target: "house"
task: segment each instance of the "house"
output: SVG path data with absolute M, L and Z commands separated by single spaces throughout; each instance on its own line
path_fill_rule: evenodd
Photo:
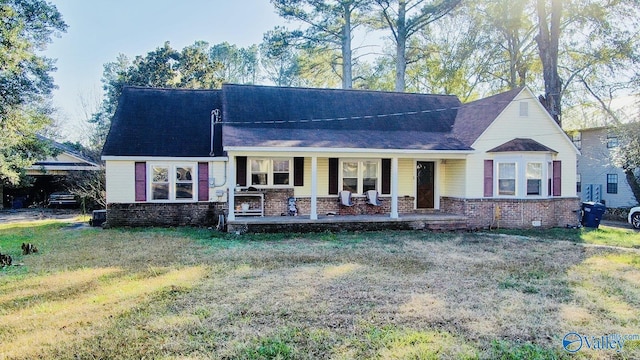
M 615 154 L 619 147 L 618 135 L 612 127 L 599 126 L 571 131 L 572 140 L 581 153 L 578 157 L 577 164 L 577 192 L 583 201 L 589 201 L 604 202 L 608 208 L 629 208 L 637 205 L 637 201 L 626 179 L 626 175 L 623 169 L 615 164 Z
M 53 192 L 64 191 L 64 180 L 71 172 L 86 171 L 97 171 L 102 169 L 101 165 L 94 160 L 68 146 L 44 137 L 40 135 L 40 139 L 50 144 L 55 149 L 55 154 L 35 163 L 26 169 L 26 175 L 33 180 L 32 185 L 27 187 L 2 187 L 0 184 L 0 198 L 4 200 L 0 204 L 0 209 L 5 208 L 20 208 L 36 204 L 46 204 L 47 197 Z
M 563 226 L 577 222 L 574 211 L 579 207 L 575 190 L 577 149 L 527 88 L 521 88 L 466 104 L 454 96 L 347 90 L 292 88 L 226 84 L 219 90 L 186 90 L 127 87 L 123 91 L 103 152 L 107 175 L 107 222 L 112 226 L 170 225 L 214 225 L 224 213 L 230 229 L 246 226 L 254 220 L 261 223 L 278 222 L 287 211 L 287 200 L 295 197 L 299 218 L 308 223 L 336 222 L 351 215 L 380 214 L 390 222 L 399 221 L 409 214 L 455 214 L 464 218 L 466 228 L 500 226 L 504 227 Z M 383 201 L 380 207 L 368 206 L 363 195 L 368 189 L 377 191 Z M 351 191 L 355 205 L 347 208 L 338 203 L 338 191 Z

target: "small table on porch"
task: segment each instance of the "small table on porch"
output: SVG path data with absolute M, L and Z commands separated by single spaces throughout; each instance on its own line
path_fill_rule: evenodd
M 235 202 L 233 205 L 234 213 L 237 216 L 259 216 L 264 217 L 264 193 L 260 192 L 252 191 L 242 191 L 240 192 L 235 192 Z M 258 198 L 258 201 L 251 201 L 247 203 L 249 207 L 243 209 L 241 201 L 238 207 L 235 203 L 237 203 L 239 198 Z M 260 206 L 256 206 L 257 203 Z

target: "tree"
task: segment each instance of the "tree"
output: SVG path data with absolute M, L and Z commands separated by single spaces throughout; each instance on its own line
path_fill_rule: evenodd
M 380 9 L 380 15 L 381 19 L 377 22 L 376 28 L 382 28 L 383 25 L 391 31 L 393 40 L 395 45 L 395 64 L 396 70 L 395 91 L 401 92 L 405 90 L 405 79 L 407 64 L 410 60 L 407 56 L 407 45 L 412 37 L 431 23 L 443 17 L 456 7 L 462 0 L 374 0 Z
M 536 40 L 543 69 L 543 75 L 545 90 L 545 94 L 541 99 L 546 109 L 558 124 L 561 124 L 561 97 L 563 86 L 561 79 L 558 73 L 558 58 L 561 29 L 562 8 L 563 10 L 562 0 L 547 0 L 551 2 L 548 4 L 546 0 L 537 0 L 538 29 L 539 31 Z
M 266 79 L 277 86 L 301 86 L 300 72 L 301 68 L 299 51 L 295 48 L 295 36 L 285 29 L 281 27 L 276 27 L 264 34 L 262 43 L 259 48 L 261 64 L 264 71 Z
M 300 21 L 308 26 L 305 32 L 300 34 L 301 38 L 305 40 L 307 46 L 315 48 L 319 47 L 329 51 L 340 49 L 341 67 L 342 88 L 347 89 L 353 87 L 353 53 L 352 42 L 354 30 L 366 22 L 364 15 L 369 7 L 370 1 L 366 0 L 271 0 L 279 15 L 286 19 Z
M 225 82 L 247 84 L 255 84 L 257 80 L 259 68 L 258 55 L 258 47 L 254 45 L 247 48 L 239 48 L 235 45 L 225 42 L 215 45 L 210 50 L 210 60 L 219 64 L 216 68 L 216 72 L 217 77 Z
M 92 141 L 95 147 L 102 148 L 110 126 L 110 121 L 116 111 L 118 100 L 124 86 L 136 86 L 178 88 L 194 88 L 198 89 L 219 88 L 222 83 L 222 79 L 218 77 L 218 72 L 222 65 L 210 56 L 209 45 L 205 42 L 196 42 L 192 45 L 186 47 L 181 52 L 172 48 L 169 42 L 165 42 L 163 46 L 159 47 L 143 56 L 138 56 L 132 61 L 122 54 L 117 57 L 116 61 L 105 64 L 102 81 L 105 96 L 99 110 L 92 116 L 90 123 L 95 124 L 96 132 Z
M 48 101 L 55 86 L 50 73 L 55 70 L 54 61 L 38 54 L 38 50 L 43 50 L 51 41 L 52 37 L 66 31 L 67 27 L 56 7 L 43 0 L 3 0 L 0 5 L 0 134 L 0 185 L 4 182 L 15 184 L 19 181 L 21 172 L 35 161 L 46 156 L 51 150 L 47 144 L 39 140 L 36 134 L 52 122 L 50 117 L 52 110 Z

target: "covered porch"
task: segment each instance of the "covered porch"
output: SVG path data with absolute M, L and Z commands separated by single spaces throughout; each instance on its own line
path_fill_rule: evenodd
M 229 219 L 227 226 L 227 231 L 233 233 L 265 233 L 288 232 L 312 232 L 335 231 L 365 231 L 388 230 L 417 230 L 448 231 L 463 230 L 467 229 L 467 219 L 464 215 L 449 214 L 435 211 L 427 213 L 402 213 L 394 218 L 383 214 L 361 215 L 338 215 L 332 216 L 322 215 L 312 220 L 309 216 L 278 216 L 256 217 L 237 217 L 233 220 Z

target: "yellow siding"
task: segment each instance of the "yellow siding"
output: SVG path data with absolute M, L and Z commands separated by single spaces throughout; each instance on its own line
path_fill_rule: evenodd
M 106 161 L 106 187 L 107 203 L 131 203 L 135 201 L 135 169 L 133 161 L 113 161 Z
M 328 158 L 324 157 L 319 157 L 317 160 L 317 172 L 318 176 L 317 181 L 317 196 L 328 196 Z M 294 188 L 294 195 L 297 197 L 311 197 L 311 157 L 305 157 L 304 176 L 304 186 Z
M 412 159 L 399 159 L 398 164 L 398 176 L 399 180 L 398 187 L 398 192 L 399 196 L 415 196 L 415 161 Z
M 472 146 L 477 151 L 468 157 L 467 166 L 467 198 L 478 198 L 483 196 L 484 159 L 491 159 L 495 154 L 485 152 L 516 138 L 530 138 L 558 152 L 558 156 L 552 159 L 562 161 L 562 197 L 576 197 L 576 151 L 572 144 L 535 97 L 529 90 L 525 89 L 507 107 L 479 138 Z M 526 101 L 528 105 L 528 116 L 520 116 L 520 101 Z
M 467 161 L 463 160 L 446 160 L 442 167 L 445 170 L 439 175 L 443 182 L 441 189 L 441 196 L 463 197 L 465 196 L 466 172 L 466 165 Z

